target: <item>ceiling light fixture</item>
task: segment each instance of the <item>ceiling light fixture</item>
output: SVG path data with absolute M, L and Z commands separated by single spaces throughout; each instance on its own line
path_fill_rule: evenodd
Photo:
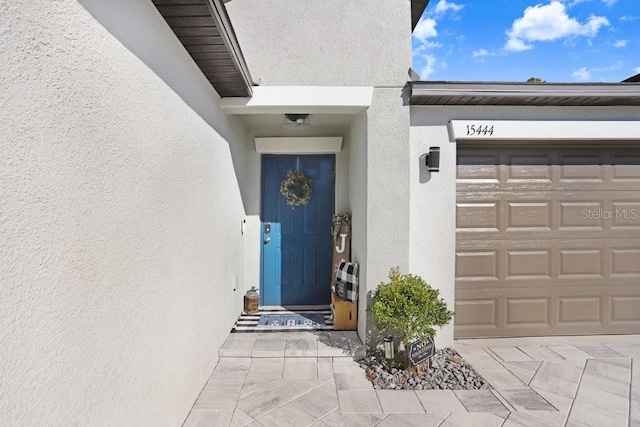
M 308 114 L 288 113 L 284 115 L 286 119 L 285 124 L 295 126 L 300 126 L 308 124 Z

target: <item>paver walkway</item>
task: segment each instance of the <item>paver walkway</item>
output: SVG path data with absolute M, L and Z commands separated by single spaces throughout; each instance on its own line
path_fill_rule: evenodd
M 640 336 L 560 337 L 515 339 L 459 340 L 454 346 L 495 389 L 490 390 L 457 391 L 431 390 L 414 391 L 374 390 L 356 361 L 364 354 L 364 348 L 354 332 L 306 332 L 231 334 L 219 351 L 220 360 L 185 422 L 185 426 L 487 426 L 640 426 Z

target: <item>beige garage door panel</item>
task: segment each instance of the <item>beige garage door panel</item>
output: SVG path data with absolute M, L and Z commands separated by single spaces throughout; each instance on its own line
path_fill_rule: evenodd
M 459 149 L 458 167 L 456 285 L 456 337 L 540 335 L 600 333 L 640 333 L 640 156 L 637 149 L 628 147 L 606 148 L 574 148 L 472 147 Z

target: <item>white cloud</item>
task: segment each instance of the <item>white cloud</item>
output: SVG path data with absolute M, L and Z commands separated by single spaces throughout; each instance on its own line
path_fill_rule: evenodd
M 635 68 L 634 69 L 634 73 L 636 74 L 640 74 L 640 66 Z
M 421 57 L 426 61 L 419 74 L 421 80 L 427 80 L 430 74 L 431 74 L 435 71 L 436 59 L 435 55 L 430 54 L 426 54 Z
M 616 40 L 613 44 L 613 46 L 617 48 L 622 48 L 627 46 L 628 40 Z
M 447 12 L 448 11 L 457 12 L 461 10 L 464 6 L 464 5 L 454 3 L 450 3 L 446 0 L 440 0 L 436 6 L 435 9 L 435 13 L 438 14 L 443 14 Z
M 435 19 L 429 18 L 421 18 L 414 29 L 412 35 L 422 42 L 426 41 L 426 39 L 437 36 L 436 23 Z
M 573 72 L 572 75 L 574 78 L 582 81 L 586 81 L 590 80 L 591 76 L 591 72 L 585 67 L 583 67 Z
M 617 1 L 618 0 L 602 0 L 602 1 L 605 5 L 610 7 L 614 5 Z
M 490 53 L 485 49 L 482 49 L 482 48 L 472 53 L 472 57 L 477 58 L 481 58 L 486 56 Z
M 532 42 L 541 41 L 550 41 L 573 36 L 581 36 L 594 37 L 601 27 L 609 25 L 607 18 L 600 16 L 590 16 L 586 23 L 582 24 L 575 19 L 568 16 L 565 5 L 559 1 L 553 0 L 545 6 L 540 4 L 526 8 L 522 17 L 517 19 L 513 22 L 512 27 L 507 33 L 508 39 L 504 47 L 508 51 L 521 51 L 528 50 L 533 48 Z
M 627 15 L 620 17 L 620 20 L 623 21 L 634 21 L 640 19 L 640 17 L 636 16 Z

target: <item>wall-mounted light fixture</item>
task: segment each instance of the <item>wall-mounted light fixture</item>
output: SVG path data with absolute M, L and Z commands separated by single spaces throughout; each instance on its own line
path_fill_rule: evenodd
M 440 154 L 440 147 L 429 147 L 429 153 L 425 157 L 425 164 L 429 172 L 439 172 Z

